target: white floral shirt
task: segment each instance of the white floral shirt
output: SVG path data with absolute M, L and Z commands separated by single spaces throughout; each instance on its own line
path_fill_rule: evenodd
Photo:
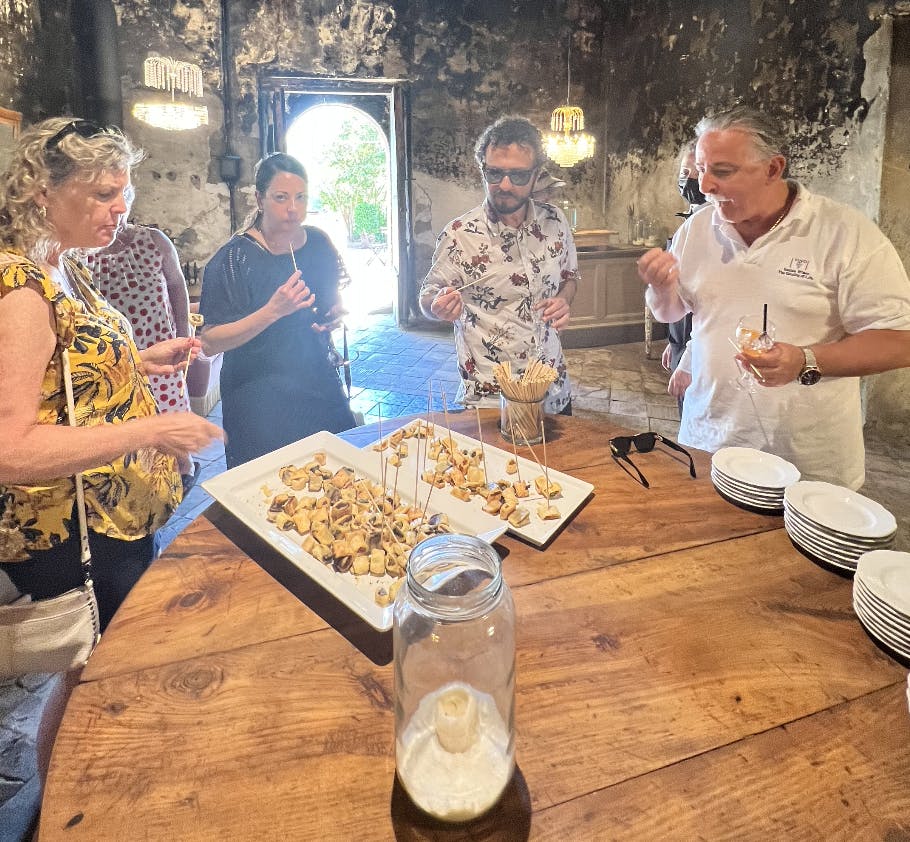
M 547 203 L 530 201 L 525 221 L 517 230 L 501 224 L 495 211 L 485 202 L 447 225 L 439 236 L 431 268 L 420 290 L 421 298 L 434 295 L 444 288 L 473 285 L 462 294 L 463 308 L 460 318 L 454 323 L 456 349 L 462 384 L 457 398 L 466 403 L 498 403 L 499 390 L 492 372 L 495 363 L 510 361 L 514 376 L 523 372 L 529 361 L 537 359 L 553 366 L 559 374 L 547 393 L 544 410 L 553 414 L 562 410 L 570 401 L 571 389 L 558 332 L 542 321 L 534 305 L 555 295 L 565 282 L 579 279 L 577 255 L 571 230 L 561 210 Z

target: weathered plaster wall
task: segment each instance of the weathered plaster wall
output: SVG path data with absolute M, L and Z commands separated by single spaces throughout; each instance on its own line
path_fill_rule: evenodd
M 881 212 L 880 223 L 882 228 L 895 245 L 906 267 L 910 267 L 910 17 L 895 18 L 892 54 L 891 79 L 882 169 Z M 884 428 L 893 427 L 905 430 L 910 414 L 910 368 L 876 377 L 871 394 L 868 415 L 871 423 Z
M 877 216 L 883 105 L 887 98 L 887 63 L 890 41 L 874 37 L 880 25 L 870 4 L 863 2 L 834 3 L 817 0 L 795 3 L 774 0 L 737 0 L 720 5 L 703 3 L 693 12 L 693 4 L 678 0 L 658 3 L 632 2 L 624 18 L 612 21 L 626 36 L 612 39 L 606 53 L 608 120 L 605 169 L 606 223 L 623 231 L 630 203 L 671 231 L 680 202 L 672 196 L 678 151 L 704 113 L 740 102 L 760 107 L 782 123 L 790 133 L 791 173 L 815 189 L 851 202 L 872 216 Z M 870 58 L 863 51 L 872 38 Z
M 25 123 L 34 122 L 44 118 L 71 111 L 74 100 L 75 78 L 68 4 L 44 0 L 0 0 L 0 106 L 22 112 Z

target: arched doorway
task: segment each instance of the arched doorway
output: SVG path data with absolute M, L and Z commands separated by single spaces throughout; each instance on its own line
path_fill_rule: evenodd
M 289 150 L 289 141 L 299 142 L 288 134 L 292 127 L 307 125 L 306 113 L 317 113 L 318 106 L 344 106 L 348 116 L 359 114 L 377 127 L 385 142 L 388 170 L 386 251 L 362 256 L 371 270 L 379 261 L 379 253 L 387 258 L 387 269 L 392 274 L 393 310 L 398 325 L 406 326 L 412 316 L 418 313 L 417 302 L 418 282 L 413 273 L 413 228 L 410 187 L 409 90 L 405 80 L 383 79 L 345 79 L 276 74 L 260 78 L 259 116 L 262 154 Z M 330 136 L 323 125 L 318 125 L 311 133 Z
M 343 294 L 350 327 L 356 328 L 371 314 L 392 311 L 395 294 L 395 280 L 389 248 L 391 179 L 389 143 L 375 119 L 353 104 L 323 103 L 307 108 L 286 127 L 285 148 L 305 165 L 309 179 L 309 223 L 328 232 L 344 260 L 352 281 Z

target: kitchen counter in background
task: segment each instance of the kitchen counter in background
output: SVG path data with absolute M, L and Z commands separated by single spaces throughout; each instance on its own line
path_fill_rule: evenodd
M 587 236 L 587 232 L 580 231 L 575 233 L 581 279 L 576 297 L 572 305 L 572 314 L 568 327 L 561 331 L 563 346 L 567 348 L 593 347 L 641 341 L 645 338 L 645 311 L 643 286 L 637 275 L 636 261 L 649 248 L 627 244 L 608 244 L 608 236 L 598 237 Z M 654 338 L 662 338 L 666 335 L 664 325 L 654 324 Z

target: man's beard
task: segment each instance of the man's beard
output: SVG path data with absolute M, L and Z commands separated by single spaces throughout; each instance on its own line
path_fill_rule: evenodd
M 495 210 L 502 215 L 508 215 L 513 214 L 519 211 L 527 205 L 529 201 L 529 197 L 520 197 L 507 193 L 499 192 L 489 198 Z

